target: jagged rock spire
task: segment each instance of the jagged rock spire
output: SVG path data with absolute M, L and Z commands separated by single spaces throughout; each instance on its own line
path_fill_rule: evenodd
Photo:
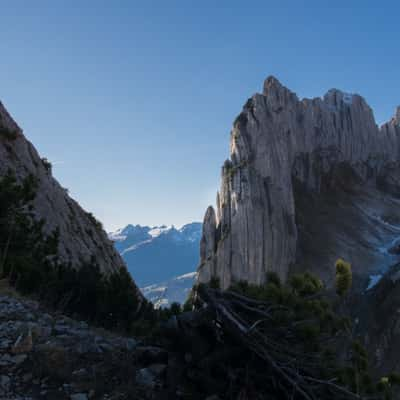
M 199 277 L 200 282 L 208 281 L 214 273 L 219 279 L 224 289 L 234 281 L 245 280 L 258 284 L 264 282 L 267 271 L 274 271 L 285 280 L 291 268 L 298 262 L 300 231 L 296 219 L 298 212 L 294 183 L 299 182 L 307 191 L 318 194 L 338 184 L 351 187 L 348 181 L 357 175 L 357 181 L 367 184 L 385 181 L 381 178 L 387 165 L 399 162 L 400 136 L 394 127 L 384 127 L 379 131 L 370 108 L 361 96 L 349 94 L 336 89 L 331 90 L 322 98 L 301 100 L 271 75 L 265 80 L 262 94 L 257 94 L 249 99 L 234 124 L 231 136 L 231 158 L 224 164 L 216 213 L 219 220 L 215 222 L 215 210 L 209 209 L 206 214 Z M 334 264 L 331 259 L 323 261 Z

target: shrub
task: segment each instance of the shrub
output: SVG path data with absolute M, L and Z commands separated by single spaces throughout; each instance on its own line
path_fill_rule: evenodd
M 352 273 L 351 264 L 347 262 L 340 258 L 335 262 L 336 276 L 336 291 L 339 296 L 343 297 L 347 294 L 350 289 L 352 285 Z
M 134 322 L 141 318 L 152 319 L 152 306 L 145 301 L 139 300 L 137 289 L 125 268 L 106 276 L 101 273 L 95 258 L 76 266 L 68 265 L 59 262 L 58 257 L 59 232 L 57 228 L 50 236 L 43 233 L 44 220 L 36 221 L 30 211 L 32 199 L 34 199 L 37 186 L 36 180 L 31 176 L 26 177 L 21 183 L 17 182 L 14 175 L 10 172 L 0 179 L 0 261 L 1 275 L 7 277 L 12 285 L 19 291 L 25 294 L 33 294 L 51 306 L 62 310 L 68 314 L 74 315 L 110 329 L 129 331 Z
M 41 160 L 44 167 L 49 174 L 51 174 L 52 170 L 52 165 L 50 161 L 46 158 L 42 158 Z
M 0 137 L 2 137 L 8 140 L 12 141 L 17 139 L 18 135 L 18 134 L 17 130 L 12 130 L 8 128 L 4 127 L 0 127 Z
M 266 282 L 269 282 L 275 284 L 277 286 L 281 286 L 281 281 L 277 273 L 275 272 L 267 272 L 266 275 Z
M 103 230 L 103 226 L 101 222 L 98 220 L 96 218 L 91 212 L 87 212 L 86 214 L 89 219 L 93 225 L 95 225 L 98 230 Z
M 296 355 L 296 363 L 307 371 L 316 367 L 314 378 L 334 382 L 354 394 L 348 398 L 362 398 L 391 399 L 394 391 L 394 386 L 400 384 L 400 375 L 391 374 L 374 384 L 369 371 L 368 355 L 363 345 L 352 337 L 349 319 L 337 313 L 333 306 L 333 299 L 329 293 L 324 291 L 324 285 L 319 279 L 309 273 L 292 275 L 286 284 L 282 283 L 273 276 L 260 286 L 250 284 L 246 282 L 238 282 L 232 285 L 224 299 L 231 299 L 229 291 L 258 301 L 257 303 L 247 302 L 247 309 L 241 304 L 242 298 L 234 297 L 230 307 L 238 313 L 235 317 L 253 327 L 257 325 L 257 331 L 253 336 L 262 343 L 271 344 L 270 355 L 277 357 L 275 361 L 283 359 L 291 366 L 290 362 L 285 359 L 285 352 Z M 351 285 L 351 265 L 342 260 L 338 260 L 336 273 L 340 275 L 339 280 L 344 289 L 338 293 L 345 293 Z M 268 310 L 268 318 L 262 319 L 262 312 Z M 247 319 L 251 313 L 255 315 L 254 319 Z M 377 396 L 377 389 L 381 392 L 382 396 Z M 334 398 L 328 396 L 319 398 Z
M 213 276 L 210 281 L 209 284 L 210 287 L 214 289 L 219 289 L 220 287 L 220 281 L 219 277 L 215 276 Z

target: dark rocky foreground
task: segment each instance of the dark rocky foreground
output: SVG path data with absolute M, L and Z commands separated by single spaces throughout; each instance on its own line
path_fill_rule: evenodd
M 120 337 L 101 330 L 92 329 L 84 322 L 75 321 L 62 315 L 52 315 L 46 312 L 34 301 L 22 300 L 9 296 L 0 296 L 0 399 L 68 399 L 72 400 L 105 399 L 151 398 L 155 388 L 160 383 L 158 379 L 166 369 L 167 353 L 159 348 L 144 346 L 132 338 Z
M 219 361 L 221 354 L 215 353 L 215 337 L 207 332 L 208 319 L 202 317 L 203 313 L 185 313 L 167 322 L 159 338 L 153 341 L 151 345 L 132 338 L 122 337 L 101 329 L 90 327 L 86 322 L 74 320 L 64 315 L 49 312 L 36 301 L 28 300 L 9 293 L 0 295 L 0 400 L 43 400 L 136 399 L 184 399 L 219 400 L 213 393 L 224 389 L 225 385 L 224 375 L 211 377 L 210 366 Z M 225 347 L 224 351 L 230 352 L 230 348 Z
M 269 300 L 256 300 L 232 291 L 223 292 L 202 285 L 196 292 L 197 310 L 172 316 L 142 341 L 117 335 L 101 329 L 91 327 L 86 323 L 44 309 L 38 302 L 21 298 L 12 292 L 0 294 L 0 400 L 57 400 L 119 399 L 167 400 L 171 399 L 212 400 L 304 399 L 308 400 L 383 399 L 379 392 L 375 397 L 360 397 L 350 390 L 351 385 L 330 377 L 333 369 L 321 359 L 323 353 L 317 343 L 324 344 L 328 337 L 330 344 L 335 335 L 338 345 L 344 345 L 343 338 L 337 331 L 335 320 L 325 319 L 330 313 L 329 308 L 317 318 L 317 311 L 322 304 L 313 296 L 298 297 L 284 307 Z M 320 327 L 320 336 L 312 340 L 312 331 L 304 331 L 298 324 L 315 317 Z M 374 348 L 375 339 L 371 335 L 369 350 Z M 292 319 L 284 319 L 283 312 L 288 313 Z M 388 337 L 377 332 L 377 338 Z M 343 356 L 350 353 L 342 347 Z M 270 295 L 278 289 L 270 287 Z M 397 391 L 396 396 L 384 398 L 399 399 Z M 295 314 L 301 303 L 303 308 Z M 327 363 L 334 362 L 328 356 Z M 307 340 L 302 336 L 307 332 Z M 340 363 L 345 360 L 340 355 Z

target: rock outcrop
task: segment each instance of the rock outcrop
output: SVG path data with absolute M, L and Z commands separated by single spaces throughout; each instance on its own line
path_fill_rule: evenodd
M 221 188 L 217 196 L 216 210 L 209 208 L 204 219 L 199 282 L 205 282 L 216 276 L 224 289 L 234 281 L 243 280 L 259 284 L 265 281 L 267 271 L 274 271 L 284 280 L 291 271 L 310 269 L 329 281 L 335 260 L 342 256 L 352 262 L 355 274 L 363 277 L 362 284 L 366 285 L 369 273 L 384 268 L 393 263 L 393 256 L 386 248 L 398 233 L 399 220 L 397 210 L 399 204 L 400 184 L 399 164 L 400 154 L 400 108 L 392 120 L 379 128 L 375 122 L 372 110 L 361 96 L 347 94 L 333 88 L 322 98 L 300 100 L 295 94 L 283 86 L 272 76 L 265 81 L 263 92 L 250 98 L 235 121 L 231 132 L 230 159 L 225 162 L 222 169 Z
M 39 184 L 34 202 L 34 213 L 37 218 L 45 220 L 45 232 L 50 233 L 58 228 L 60 234 L 59 247 L 59 259 L 77 269 L 83 263 L 95 259 L 103 273 L 111 273 L 125 267 L 124 263 L 99 223 L 90 213 L 86 212 L 68 195 L 67 191 L 53 177 L 51 171 L 51 165 L 46 159 L 42 159 L 34 147 L 25 137 L 21 129 L 12 118 L 0 102 L 0 177 L 9 171 L 15 174 L 17 178 L 22 179 L 31 173 L 37 179 Z

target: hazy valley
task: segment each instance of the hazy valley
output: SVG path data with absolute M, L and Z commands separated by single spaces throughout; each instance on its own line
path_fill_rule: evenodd
M 124 260 L 131 275 L 149 301 L 158 306 L 166 306 L 176 302 L 183 304 L 187 299 L 189 293 L 195 282 L 196 271 L 199 264 L 199 247 L 202 228 L 201 223 L 190 223 L 178 229 L 172 226 L 143 227 L 130 225 L 109 234 L 109 238 L 114 242 L 116 248 Z

